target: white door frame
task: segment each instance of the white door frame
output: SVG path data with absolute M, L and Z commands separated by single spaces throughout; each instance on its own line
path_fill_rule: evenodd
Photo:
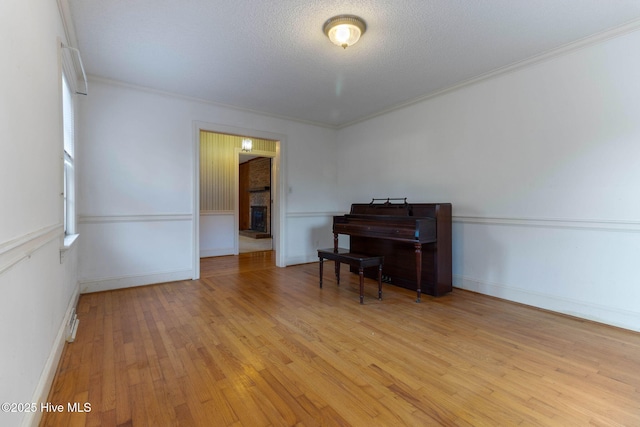
M 270 152 L 251 152 L 261 156 L 272 158 L 272 178 L 271 197 L 273 201 L 272 206 L 272 226 L 273 248 L 275 252 L 276 266 L 281 267 L 286 267 L 284 248 L 285 234 L 286 178 L 286 163 L 283 154 L 286 144 L 286 135 L 278 134 L 252 129 L 197 121 L 193 121 L 193 128 L 193 197 L 193 225 L 192 239 L 193 279 L 198 279 L 200 275 L 200 244 L 199 240 L 200 214 L 200 131 L 206 131 L 218 133 L 273 140 L 277 141 L 275 154 Z M 234 253 L 238 253 L 238 242 L 239 204 L 236 196 L 234 212 Z M 235 194 L 237 193 L 239 184 L 239 170 L 235 168 Z M 235 156 L 239 159 L 240 149 L 236 149 Z

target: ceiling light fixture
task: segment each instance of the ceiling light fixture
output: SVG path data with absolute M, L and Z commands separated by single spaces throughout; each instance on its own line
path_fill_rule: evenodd
M 323 27 L 323 31 L 331 41 L 333 43 L 345 49 L 349 46 L 355 44 L 366 31 L 366 23 L 359 17 L 352 15 L 339 15 L 331 18 L 326 21 Z

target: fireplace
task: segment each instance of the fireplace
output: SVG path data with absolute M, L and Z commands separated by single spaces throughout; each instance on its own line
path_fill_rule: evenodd
M 267 232 L 267 206 L 251 206 L 251 230 L 261 232 Z

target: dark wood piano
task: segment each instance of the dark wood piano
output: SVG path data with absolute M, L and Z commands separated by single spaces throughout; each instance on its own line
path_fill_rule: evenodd
M 350 235 L 350 251 L 357 253 L 376 256 L 384 255 L 383 280 L 388 283 L 409 289 L 416 290 L 418 303 L 422 292 L 435 296 L 440 296 L 452 290 L 452 235 L 451 226 L 452 205 L 448 203 L 424 203 L 410 204 L 405 201 L 397 204 L 390 201 L 397 199 L 373 199 L 371 203 L 356 203 L 351 205 L 350 214 L 333 217 L 334 248 L 338 248 L 338 234 Z M 386 201 L 376 203 L 377 200 Z

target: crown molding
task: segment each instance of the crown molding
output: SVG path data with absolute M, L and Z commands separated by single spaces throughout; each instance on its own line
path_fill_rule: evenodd
M 448 87 L 395 105 L 377 112 L 341 125 L 337 126 L 337 129 L 341 129 L 414 105 L 430 99 L 438 97 L 478 83 L 510 73 L 518 71 L 532 65 L 538 64 L 575 51 L 602 43 L 612 39 L 617 38 L 636 31 L 640 29 L 640 18 L 627 23 L 599 33 L 594 34 L 526 59 L 498 68 Z
M 117 86 L 172 98 L 184 100 L 232 110 L 239 112 L 252 114 L 267 117 L 314 126 L 336 130 L 339 126 L 309 120 L 305 120 L 287 116 L 275 114 L 264 111 L 249 109 L 196 97 L 189 96 L 139 85 L 102 77 L 91 74 L 87 78 L 93 82 Z
M 57 0 L 58 7 L 60 15 L 64 30 L 67 43 L 69 46 L 77 48 L 78 44 L 75 28 L 71 15 L 70 9 L 68 4 L 68 0 Z
M 354 120 L 341 124 L 331 124 L 271 113 L 266 111 L 250 109 L 205 99 L 176 93 L 102 77 L 90 74 L 89 79 L 96 82 L 113 85 L 169 97 L 218 107 L 245 113 L 253 114 L 298 123 L 330 129 L 338 130 L 432 99 L 469 86 L 549 60 L 565 54 L 602 43 L 607 41 L 640 30 L 640 18 L 622 25 L 591 35 L 540 54 L 490 71 L 437 91 L 411 99 Z M 68 44 L 74 47 L 78 46 L 75 30 L 67 0 L 57 0 Z

